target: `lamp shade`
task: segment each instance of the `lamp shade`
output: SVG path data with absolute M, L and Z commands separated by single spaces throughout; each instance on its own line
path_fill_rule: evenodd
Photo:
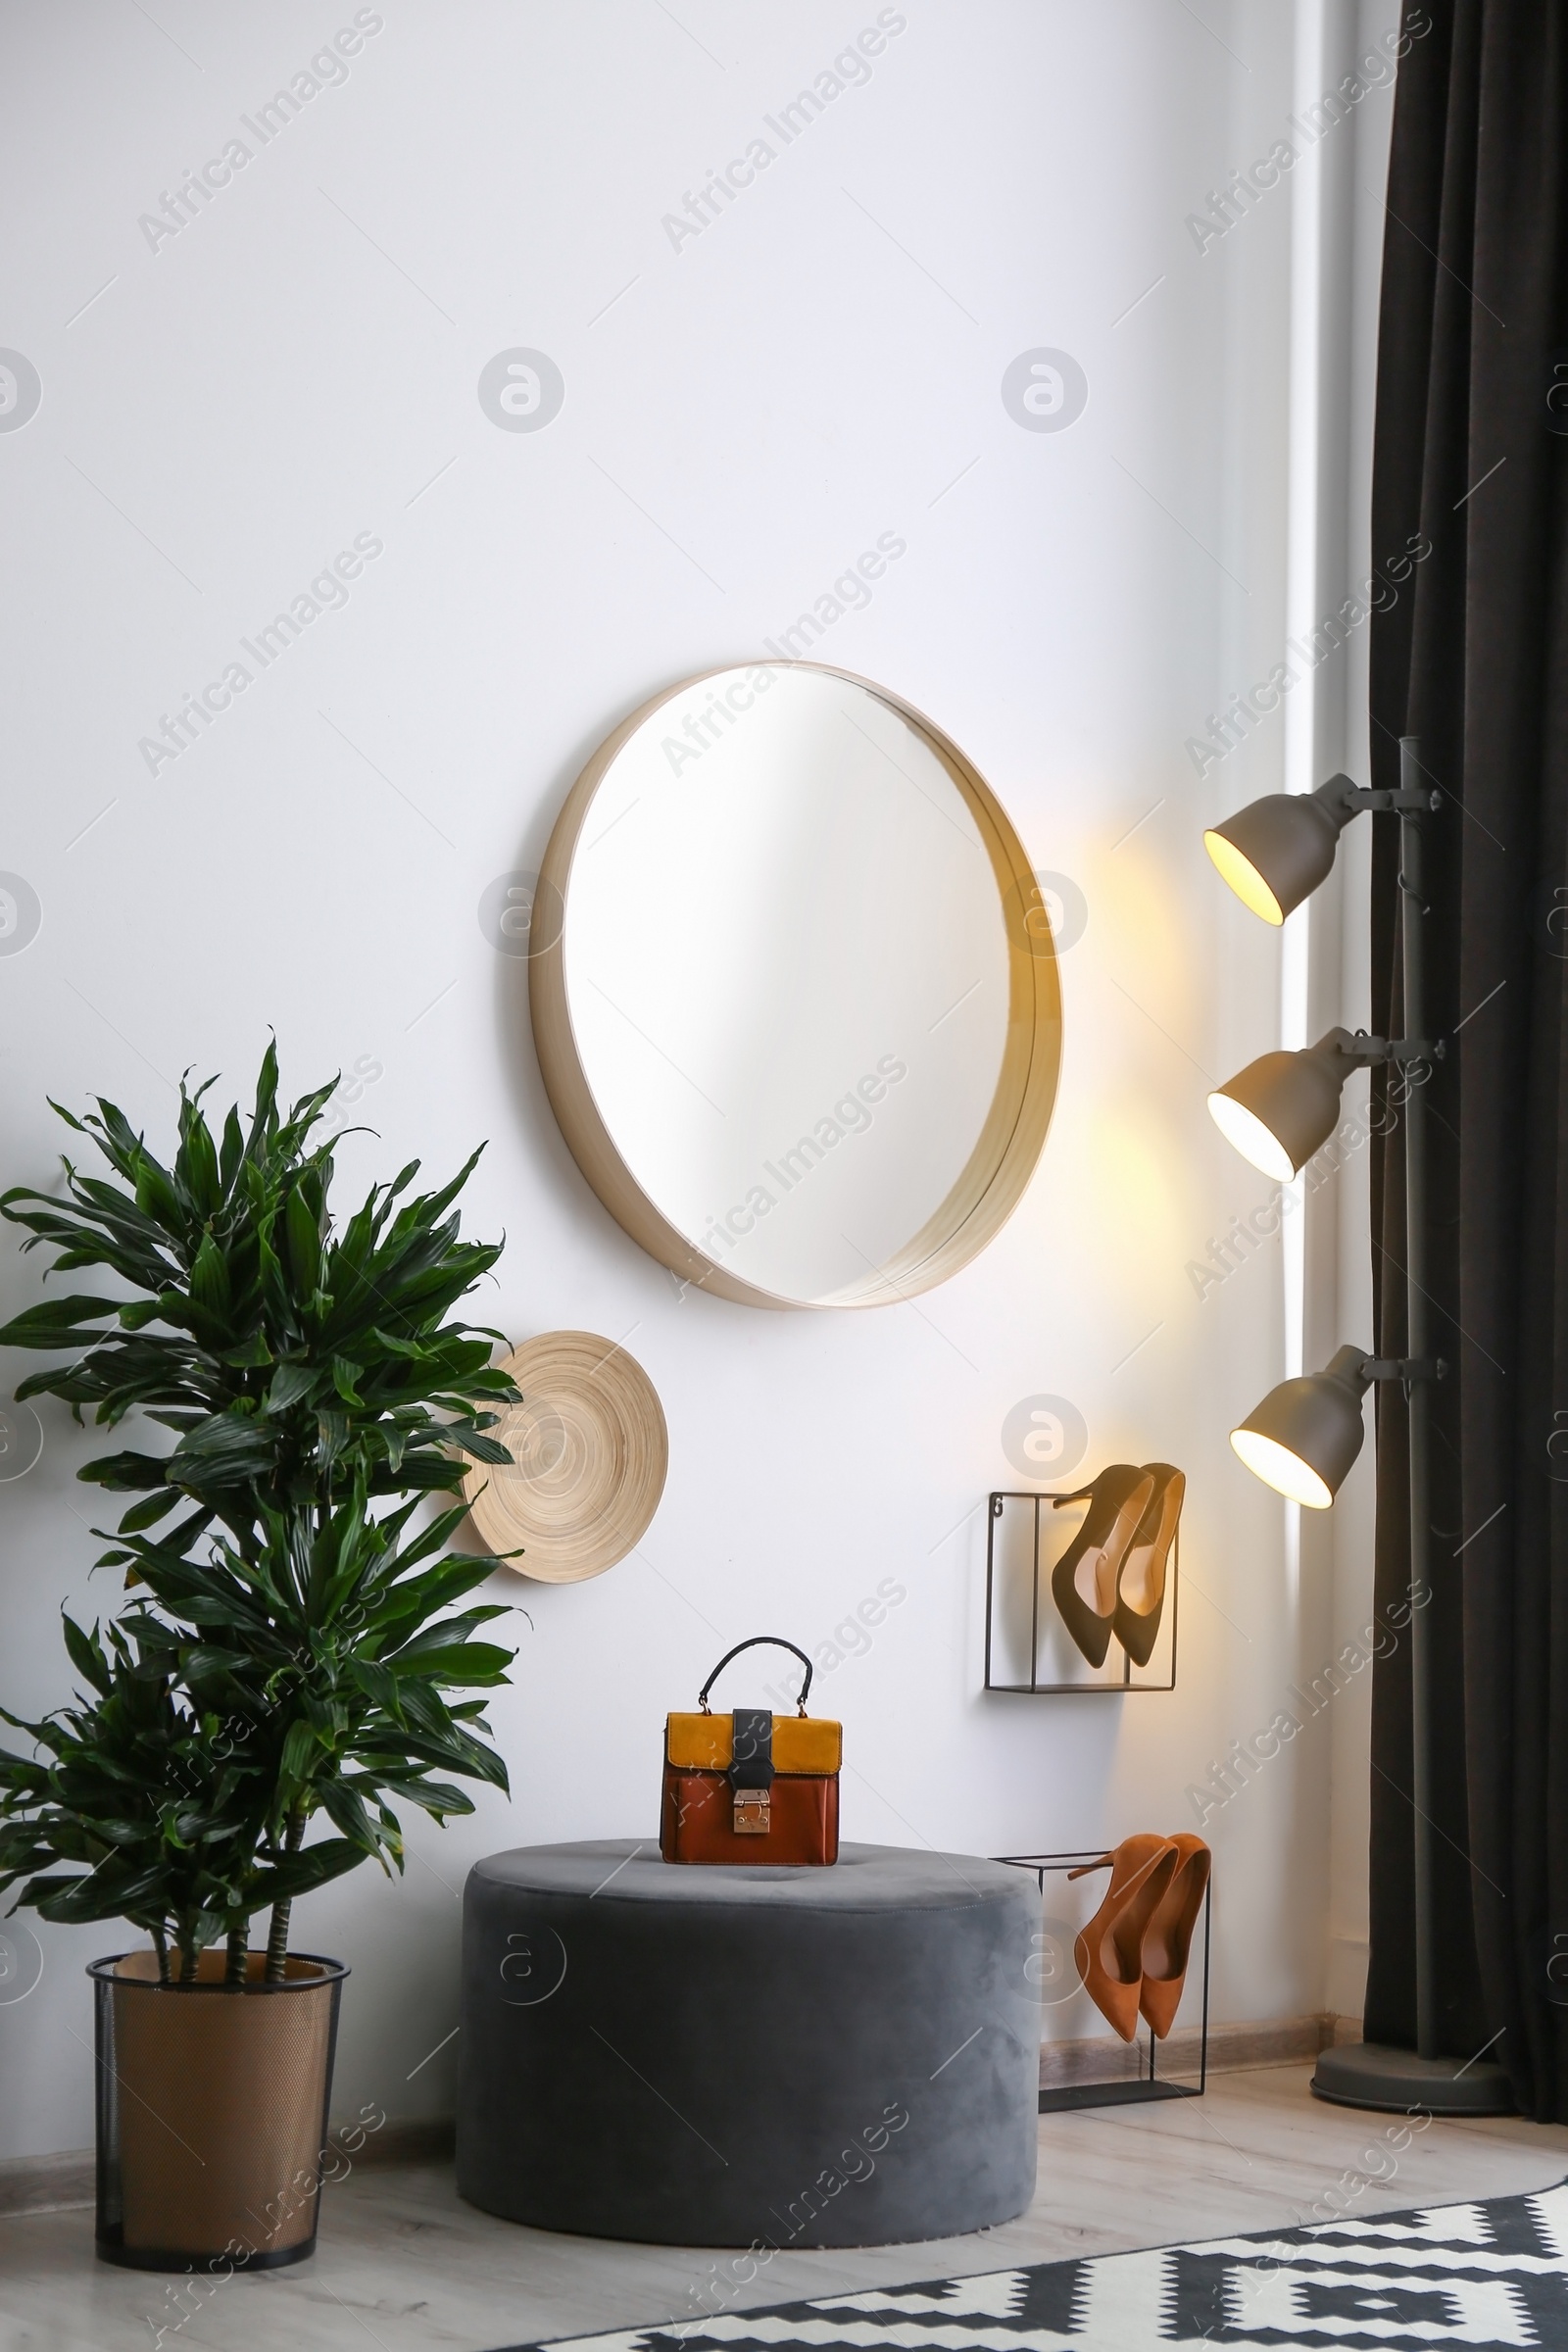
M 1327 877 L 1333 865 L 1340 832 L 1355 811 L 1343 804 L 1352 779 L 1339 774 L 1312 794 L 1276 794 L 1259 800 L 1204 833 L 1204 844 L 1219 873 L 1249 907 L 1269 922 L 1277 925 Z
M 1349 1031 L 1335 1029 L 1309 1049 L 1271 1052 L 1255 1060 L 1206 1098 L 1211 1115 L 1229 1142 L 1260 1171 L 1282 1182 L 1290 1182 L 1335 1129 L 1345 1078 L 1359 1064 Z
M 1363 1397 L 1369 1383 L 1364 1352 L 1353 1346 L 1340 1348 L 1323 1371 L 1279 1383 L 1230 1436 L 1234 1450 L 1249 1469 L 1287 1497 L 1313 1509 L 1327 1508 L 1359 1452 L 1364 1440 Z

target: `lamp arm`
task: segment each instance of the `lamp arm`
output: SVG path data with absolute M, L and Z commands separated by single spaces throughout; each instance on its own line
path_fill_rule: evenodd
M 1381 1358 L 1373 1356 L 1354 1345 L 1348 1343 L 1338 1349 L 1325 1367 L 1323 1377 L 1339 1381 L 1351 1388 L 1358 1399 L 1373 1382 L 1398 1380 L 1407 1394 L 1413 1384 L 1440 1380 L 1446 1377 L 1449 1368 L 1447 1362 L 1440 1357 L 1420 1358 Z
M 1337 776 L 1319 790 L 1321 794 L 1338 793 L 1338 801 L 1330 805 L 1342 807 L 1348 815 L 1364 810 L 1376 812 L 1397 812 L 1413 816 L 1436 813 L 1442 806 L 1443 794 L 1437 790 L 1408 789 L 1383 790 L 1356 786 L 1348 776 Z
M 1407 1393 L 1413 1383 L 1441 1380 L 1446 1376 L 1449 1368 L 1446 1360 L 1440 1357 L 1386 1359 L 1362 1356 L 1359 1365 L 1359 1378 L 1364 1382 L 1398 1380 Z
M 1385 1040 L 1360 1030 L 1353 1032 L 1338 1026 L 1324 1035 L 1311 1050 L 1315 1054 L 1345 1061 L 1352 1068 L 1407 1064 L 1413 1062 L 1445 1059 L 1446 1048 L 1445 1040 Z
M 1341 770 L 1316 789 L 1314 796 L 1342 826 L 1360 811 L 1396 812 L 1412 815 L 1437 813 L 1444 798 L 1440 790 L 1406 786 L 1392 790 L 1358 786 L 1349 775 Z

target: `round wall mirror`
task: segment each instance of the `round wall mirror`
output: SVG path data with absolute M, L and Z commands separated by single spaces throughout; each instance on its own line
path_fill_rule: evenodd
M 899 698 L 845 673 L 805 662 L 766 662 L 715 671 L 666 690 L 625 720 L 592 758 L 562 808 L 542 868 L 529 959 L 531 1015 L 548 1095 L 585 1177 L 626 1231 L 676 1275 L 728 1299 L 776 1308 L 889 1304 L 946 1280 L 989 1242 L 1020 1199 L 1043 1147 L 1060 1066 L 1060 994 L 1049 919 L 1024 849 L 995 796 L 954 743 Z

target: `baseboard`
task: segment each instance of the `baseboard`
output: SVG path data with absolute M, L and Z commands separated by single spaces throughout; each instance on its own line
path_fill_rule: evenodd
M 356 2128 L 347 2123 L 333 2126 L 335 2144 L 344 2148 L 354 2165 L 436 2163 L 450 2160 L 455 2152 L 456 2119 L 446 2118 L 391 2121 L 373 2133 L 368 2132 L 362 2146 L 355 2152 L 352 2147 Z
M 1282 2021 L 1210 2025 L 1208 2042 L 1208 2071 L 1225 2072 L 1289 2064 L 1316 2056 L 1325 2047 L 1360 2038 L 1360 2022 L 1325 2013 Z M 1108 2035 L 1045 2043 L 1041 2050 L 1040 2081 L 1042 2090 L 1094 2082 L 1127 2080 L 1147 2069 L 1147 2035 L 1139 2048 Z M 1200 2062 L 1200 2032 L 1195 2028 L 1176 2031 L 1159 2046 L 1158 2071 L 1169 2077 L 1197 2076 Z
M 92 2206 L 96 2193 L 94 2151 L 86 2149 L 0 2160 L 0 2217 Z M 375 2132 L 367 2132 L 358 2149 L 352 2145 L 362 2127 L 347 2119 L 333 2125 L 333 2143 L 352 2168 L 450 2161 L 455 2147 L 454 2118 L 390 2120 Z
M 95 2194 L 95 2161 L 90 2148 L 0 2160 L 0 2217 L 93 2204 Z

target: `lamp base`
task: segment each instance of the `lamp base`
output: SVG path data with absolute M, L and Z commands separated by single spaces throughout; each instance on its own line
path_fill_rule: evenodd
M 1425 2058 L 1407 2048 L 1364 2042 L 1340 2045 L 1320 2053 L 1310 2087 L 1314 2096 L 1346 2106 L 1403 2114 L 1424 2110 L 1434 2116 L 1493 2116 L 1517 2112 L 1507 2070 L 1491 2059 Z

